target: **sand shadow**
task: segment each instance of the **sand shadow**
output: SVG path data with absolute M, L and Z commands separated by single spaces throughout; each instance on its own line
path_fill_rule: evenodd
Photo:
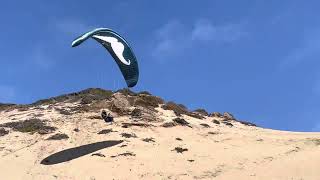
M 106 141 L 98 142 L 81 146 L 64 150 L 53 154 L 47 157 L 40 162 L 40 164 L 47 165 L 52 165 L 68 161 L 72 160 L 91 153 L 99 150 L 117 145 L 123 142 L 122 140 L 118 141 Z

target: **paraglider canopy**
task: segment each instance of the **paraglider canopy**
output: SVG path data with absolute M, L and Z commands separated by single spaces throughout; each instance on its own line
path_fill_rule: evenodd
M 133 87 L 137 84 L 139 77 L 139 70 L 137 60 L 134 54 L 132 49 L 126 40 L 113 30 L 106 28 L 99 28 L 88 32 L 75 39 L 72 43 L 72 47 L 76 47 L 88 39 L 92 38 L 98 42 L 104 47 L 105 47 L 114 59 L 118 65 L 126 82 L 128 87 Z

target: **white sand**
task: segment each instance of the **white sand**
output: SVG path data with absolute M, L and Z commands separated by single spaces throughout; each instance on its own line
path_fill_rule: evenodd
M 120 123 L 130 121 L 128 117 L 120 117 L 115 119 L 116 123 L 110 125 L 99 119 L 88 119 L 88 116 L 97 114 L 89 113 L 66 116 L 60 114 L 53 110 L 33 110 L 20 112 L 16 111 L 0 112 L 0 123 L 22 120 L 29 118 L 34 114 L 41 113 L 46 114 L 40 119 L 49 119 L 49 124 L 58 128 L 57 132 L 66 133 L 71 138 L 64 140 L 44 140 L 55 133 L 45 135 L 22 133 L 11 130 L 8 135 L 0 137 L 0 179 L 7 180 L 21 179 L 25 180 L 32 179 L 74 179 L 78 180 L 85 179 L 89 180 L 112 179 L 193 179 L 258 180 L 320 180 L 320 133 L 300 133 L 279 131 L 245 126 L 236 122 L 232 128 L 222 124 L 218 125 L 212 123 L 212 118 L 201 120 L 189 117 L 184 117 L 194 128 L 179 126 L 168 128 L 160 127 L 161 123 L 153 124 L 158 127 L 136 127 L 122 128 Z M 92 143 L 112 140 L 125 140 L 120 144 L 102 149 L 59 164 L 46 165 L 40 164 L 43 159 L 57 152 Z M 174 115 L 171 111 L 160 110 L 159 117 L 166 121 L 170 121 Z M 138 138 L 123 138 L 120 133 L 135 133 Z M 115 131 L 108 134 L 96 134 L 101 130 L 111 128 Z M 182 153 L 171 151 L 176 147 L 186 148 L 189 150 Z M 124 156 L 110 157 L 128 152 L 136 156 Z M 154 138 L 154 142 L 146 142 L 141 140 L 145 138 Z M 208 128 L 202 127 L 199 123 L 206 123 L 212 127 Z M 91 155 L 95 153 L 102 153 L 105 157 Z M 74 132 L 75 128 L 79 128 L 79 132 Z M 182 141 L 175 140 L 180 137 Z

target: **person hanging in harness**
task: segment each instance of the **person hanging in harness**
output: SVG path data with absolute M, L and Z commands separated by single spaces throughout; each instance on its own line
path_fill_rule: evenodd
M 101 115 L 101 116 L 104 121 L 108 123 L 109 122 L 111 122 L 112 124 L 113 120 L 113 117 L 109 111 L 108 113 L 104 110 L 102 110 Z

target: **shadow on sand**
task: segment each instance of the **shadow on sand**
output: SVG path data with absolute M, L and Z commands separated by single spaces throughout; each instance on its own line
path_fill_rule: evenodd
M 118 141 L 106 141 L 98 142 L 81 146 L 64 150 L 53 154 L 47 157 L 40 162 L 40 164 L 47 165 L 52 165 L 68 161 L 72 160 L 91 153 L 99 150 L 117 145 L 123 142 L 122 140 Z

